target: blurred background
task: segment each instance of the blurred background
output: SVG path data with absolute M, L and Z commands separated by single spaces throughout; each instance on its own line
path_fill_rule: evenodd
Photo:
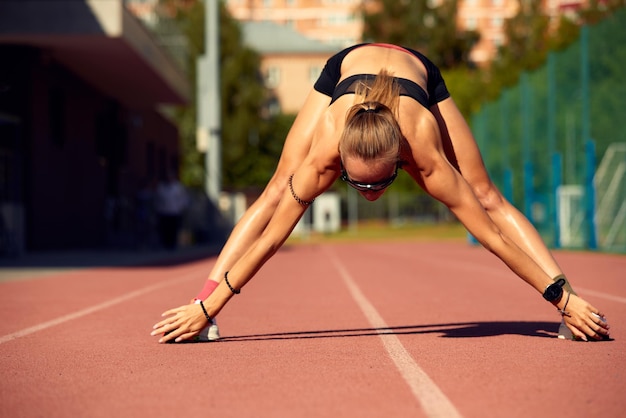
M 626 10 L 621 0 L 56 0 L 2 0 L 0 8 L 0 258 L 14 258 L 34 252 L 86 249 L 110 249 L 140 252 L 222 244 L 238 218 L 260 193 L 274 170 L 291 123 L 328 58 L 348 45 L 368 41 L 396 43 L 422 51 L 441 68 L 452 95 L 471 125 L 491 175 L 507 197 L 531 219 L 550 246 L 626 252 L 626 129 L 623 123 L 626 95 L 623 71 L 626 65 Z M 366 224 L 383 224 L 391 230 L 424 225 L 448 225 L 462 232 L 447 209 L 428 197 L 403 173 L 379 202 L 367 202 L 340 182 L 312 206 L 293 235 L 357 233 Z

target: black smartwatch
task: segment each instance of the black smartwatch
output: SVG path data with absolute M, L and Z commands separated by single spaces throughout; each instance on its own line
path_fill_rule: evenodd
M 543 294 L 544 299 L 550 302 L 554 302 L 560 300 L 563 294 L 563 287 L 566 283 L 566 279 L 560 278 L 555 282 L 546 287 Z

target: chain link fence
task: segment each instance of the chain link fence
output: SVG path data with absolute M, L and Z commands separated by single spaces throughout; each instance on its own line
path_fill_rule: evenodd
M 549 245 L 556 247 L 599 249 L 614 252 L 626 252 L 626 127 L 624 123 L 626 104 L 626 83 L 623 78 L 626 65 L 626 8 L 596 25 L 582 28 L 579 40 L 563 51 L 552 53 L 543 67 L 536 71 L 523 74 L 518 85 L 503 92 L 497 100 L 486 105 L 471 119 L 472 127 L 491 175 L 508 199 L 525 213 Z

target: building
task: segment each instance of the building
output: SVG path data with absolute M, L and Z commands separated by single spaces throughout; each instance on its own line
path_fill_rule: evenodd
M 295 114 L 302 106 L 308 92 L 316 81 L 328 58 L 339 50 L 339 47 L 322 43 L 304 36 L 288 27 L 265 21 L 251 21 L 242 23 L 242 31 L 245 44 L 259 53 L 261 57 L 261 72 L 275 104 L 270 111 Z
M 461 31 L 477 31 L 480 35 L 480 40 L 474 47 L 470 53 L 470 60 L 479 66 L 483 66 L 489 63 L 495 56 L 500 46 L 504 45 L 506 38 L 504 31 L 505 21 L 513 17 L 517 14 L 519 6 L 518 2 L 514 0 L 461 0 L 458 5 L 457 14 L 457 25 Z
M 138 193 L 168 171 L 177 169 L 179 148 L 177 128 L 162 109 L 162 105 L 185 104 L 189 96 L 189 85 L 184 73 L 171 56 L 158 42 L 156 34 L 137 20 L 127 8 L 123 0 L 48 1 L 44 0 L 3 0 L 0 4 L 0 154 L 0 254 L 45 250 L 74 249 L 129 245 L 137 225 L 135 200 Z
M 520 2 L 516 0 L 459 0 L 457 12 L 457 26 L 462 30 L 476 30 L 480 35 L 480 40 L 470 53 L 470 57 L 473 62 L 480 66 L 488 65 L 496 55 L 499 48 L 506 44 L 505 24 L 507 20 L 517 15 L 521 4 L 527 6 L 528 2 Z M 575 20 L 577 11 L 587 4 L 587 0 L 542 0 L 541 7 L 545 15 L 549 17 L 554 25 L 558 24 L 558 19 L 564 15 Z
M 326 44 L 335 46 L 339 49 L 350 45 L 359 42 L 361 38 L 363 24 L 357 13 L 363 0 L 225 0 L 226 6 L 232 16 L 239 21 L 255 21 L 259 22 L 266 21 L 273 22 L 290 28 L 297 32 Z
M 233 17 L 241 21 L 268 21 L 287 26 L 308 37 L 330 45 L 343 47 L 362 41 L 363 23 L 359 15 L 360 8 L 368 0 L 225 0 L 226 6 Z M 518 13 L 519 0 L 458 0 L 457 13 L 457 25 L 460 30 L 476 30 L 482 38 L 471 52 L 470 57 L 474 63 L 480 66 L 488 65 L 495 56 L 499 47 L 507 42 L 504 30 L 505 21 Z M 544 0 L 543 7 L 548 16 L 555 18 L 563 14 L 571 14 L 585 4 L 588 0 Z M 446 0 L 429 0 L 429 4 L 435 5 Z
M 333 45 L 345 47 L 362 41 L 363 22 L 359 15 L 364 0 L 226 0 L 226 6 L 234 18 L 243 21 L 268 21 L 287 26 L 310 38 Z M 458 0 L 457 26 L 463 30 L 477 30 L 481 35 L 481 40 L 469 55 L 476 64 L 484 64 L 492 59 L 500 45 L 505 41 L 503 27 L 505 20 L 516 13 L 518 5 L 517 0 Z M 436 4 L 443 0 L 432 0 L 431 3 Z

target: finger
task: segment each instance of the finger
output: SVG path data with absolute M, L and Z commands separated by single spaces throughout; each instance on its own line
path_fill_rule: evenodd
M 592 328 L 592 333 L 588 335 L 595 340 L 600 340 L 604 339 L 606 335 L 602 333 L 600 332 L 602 331 L 594 331 Z
M 153 325 L 153 330 L 156 330 L 168 324 L 170 322 L 168 321 L 162 321 L 158 323 Z
M 179 328 L 181 323 L 175 317 L 171 317 L 163 321 L 162 321 L 154 326 L 151 335 L 154 336 L 160 334 L 164 334 L 170 332 Z
M 174 317 L 170 317 L 160 322 L 159 322 L 153 326 L 153 330 L 158 330 L 171 324 L 174 323 L 176 318 Z
M 178 336 L 182 334 L 184 332 L 178 328 L 173 328 L 172 330 L 164 332 L 163 335 L 158 341 L 160 343 L 174 342 Z
M 167 316 L 167 318 L 159 322 L 153 326 L 153 330 L 161 327 L 170 323 L 177 318 L 179 313 L 183 310 L 185 309 L 182 306 L 177 308 L 171 309 L 161 314 L 162 318 Z
M 594 331 L 597 336 L 597 339 L 606 339 L 609 335 L 609 326 L 605 318 L 593 312 L 592 317 L 593 324 L 589 326 Z
M 164 327 L 157 328 L 152 331 L 151 331 L 150 335 L 153 336 L 164 334 L 169 331 L 167 326 L 162 326 Z
M 601 312 L 597 312 L 592 314 L 592 318 L 594 322 L 595 323 L 605 329 L 609 329 L 610 328 L 607 321 L 605 317 Z
M 180 307 L 174 308 L 164 312 L 164 313 L 161 314 L 162 317 L 174 315 L 178 313 L 183 308 L 182 306 Z
M 583 328 L 586 335 L 595 340 L 603 339 L 605 334 L 607 331 L 603 328 L 594 322 L 591 323 L 593 324 L 585 324 Z
M 587 335 L 576 327 L 567 324 L 568 327 L 572 332 L 575 338 L 578 339 L 585 341 L 588 341 L 588 339 Z
M 187 332 L 189 333 L 185 333 L 177 337 L 175 340 L 177 343 L 191 338 L 198 334 L 196 333 L 198 332 Z

